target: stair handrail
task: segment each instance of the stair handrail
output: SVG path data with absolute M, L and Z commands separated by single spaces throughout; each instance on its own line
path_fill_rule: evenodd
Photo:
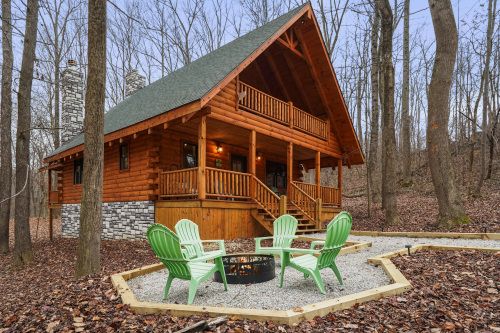
M 253 184 L 252 185 L 253 189 L 250 191 L 252 199 L 267 213 L 275 220 L 279 215 L 280 197 L 275 193 L 254 175 L 252 175 Z
M 289 190 L 288 191 L 290 202 L 305 216 L 312 222 L 316 223 L 316 215 L 317 201 L 312 197 L 292 182 L 290 182 Z M 298 202 L 300 201 L 295 191 L 296 191 L 305 198 L 308 203 L 309 209 L 306 208 Z

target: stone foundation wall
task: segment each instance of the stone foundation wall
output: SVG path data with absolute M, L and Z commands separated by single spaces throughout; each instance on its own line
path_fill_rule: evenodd
M 133 202 L 115 202 L 103 204 L 103 226 L 102 239 L 144 239 L 147 228 L 154 223 L 154 201 L 135 201 Z M 79 230 L 80 204 L 63 204 L 61 211 L 62 233 L 62 237 L 78 237 Z

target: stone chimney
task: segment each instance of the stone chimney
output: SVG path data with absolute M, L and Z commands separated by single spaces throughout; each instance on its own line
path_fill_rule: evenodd
M 62 74 L 62 134 L 61 141 L 63 145 L 77 135 L 83 132 L 84 111 L 83 88 L 83 75 L 78 68 L 75 60 L 68 60 L 67 67 Z
M 145 86 L 145 77 L 139 74 L 137 70 L 133 69 L 128 72 L 125 77 L 126 85 L 125 89 L 125 93 L 126 97 L 128 97 L 135 93 L 137 91 L 141 89 Z

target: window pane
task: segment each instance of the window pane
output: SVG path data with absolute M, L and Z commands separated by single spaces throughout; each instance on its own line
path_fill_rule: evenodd
M 197 166 L 198 165 L 197 156 L 197 145 L 192 144 L 188 143 L 183 143 L 183 168 L 192 168 Z
M 125 170 L 129 169 L 129 145 L 127 144 L 123 144 L 121 145 L 120 146 L 120 170 Z
M 83 175 L 83 159 L 79 159 L 74 161 L 74 184 L 80 184 L 82 183 Z

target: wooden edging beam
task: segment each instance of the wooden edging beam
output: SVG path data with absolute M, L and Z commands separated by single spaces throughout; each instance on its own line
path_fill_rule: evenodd
M 128 285 L 127 280 L 156 271 L 163 269 L 163 264 L 156 264 L 113 275 L 111 279 L 112 283 L 123 303 L 129 305 L 131 310 L 139 314 L 168 313 L 174 316 L 185 316 L 206 314 L 212 317 L 226 315 L 236 319 L 245 319 L 263 321 L 272 321 L 291 325 L 304 320 L 310 320 L 317 316 L 323 316 L 331 312 L 347 309 L 355 305 L 389 296 L 398 295 L 412 288 L 411 284 L 392 262 L 390 258 L 400 255 L 406 255 L 408 250 L 402 249 L 367 259 L 370 264 L 382 267 L 393 283 L 353 294 L 327 300 L 295 308 L 291 310 L 268 310 L 189 305 L 143 302 L 137 300 Z M 493 252 L 500 252 L 500 248 L 468 247 L 423 244 L 410 247 L 410 254 L 423 250 L 475 250 Z M 303 237 L 298 240 L 318 240 L 315 238 Z
M 500 233 L 465 233 L 443 232 L 392 232 L 370 231 L 351 231 L 351 235 L 360 236 L 383 237 L 398 237 L 421 238 L 441 238 L 464 239 L 479 239 L 500 240 Z

